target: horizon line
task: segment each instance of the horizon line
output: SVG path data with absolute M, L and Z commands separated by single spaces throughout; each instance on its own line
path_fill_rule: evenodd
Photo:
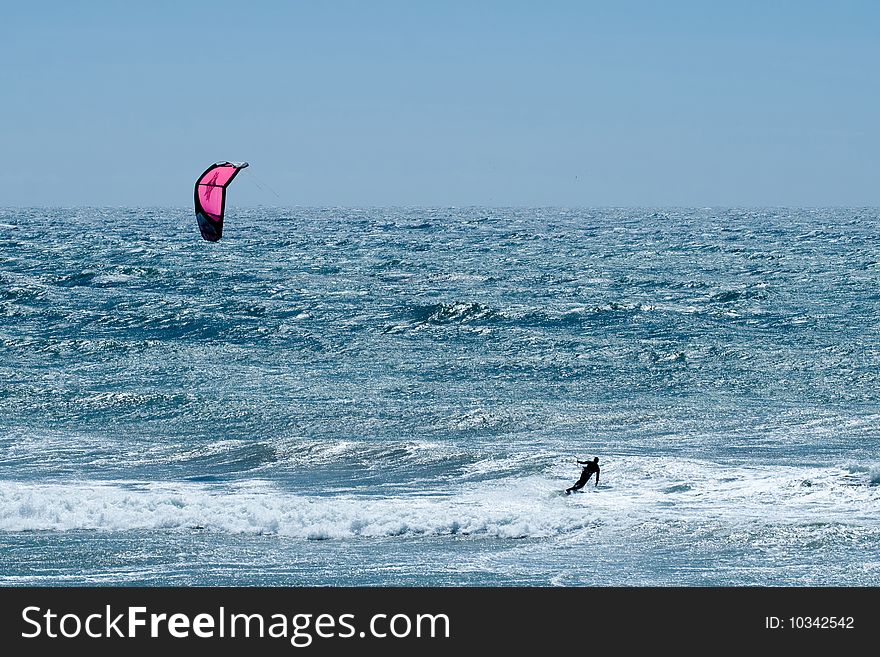
M 626 205 L 612 204 L 582 205 L 578 204 L 562 204 L 558 205 L 544 204 L 525 205 L 455 204 L 444 205 L 432 204 L 388 204 L 384 205 L 364 204 L 315 205 L 307 204 L 281 205 L 271 204 L 252 204 L 237 205 L 227 204 L 227 210 L 232 209 L 336 209 L 359 210 L 412 209 L 446 210 L 451 209 L 514 209 L 525 210 L 544 209 L 567 210 L 694 210 L 736 209 L 751 210 L 785 209 L 818 210 L 839 209 L 880 210 L 880 205 L 861 204 L 851 205 L 832 204 L 812 205 L 778 204 L 691 204 Z M 158 209 L 193 212 L 192 206 L 176 205 L 135 205 L 113 204 L 61 204 L 27 205 L 13 204 L 15 205 L 0 205 L 0 210 L 33 209 Z

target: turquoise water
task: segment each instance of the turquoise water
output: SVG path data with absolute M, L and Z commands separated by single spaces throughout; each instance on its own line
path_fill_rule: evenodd
M 128 584 L 363 585 L 879 585 L 880 581 L 880 392 L 880 213 L 871 209 L 231 209 L 221 243 L 204 243 L 187 209 L 0 209 L 0 583 L 7 585 Z M 569 497 L 559 494 L 580 475 L 576 459 L 600 457 L 601 483 Z

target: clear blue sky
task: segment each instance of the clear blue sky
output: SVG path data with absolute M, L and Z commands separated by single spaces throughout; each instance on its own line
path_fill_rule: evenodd
M 0 175 L 0 205 L 190 205 L 194 179 L 212 160 L 248 160 L 253 167 L 233 183 L 229 203 L 244 205 L 553 205 L 557 206 L 734 205 L 880 205 L 880 3 L 864 1 L 582 1 L 257 1 L 44 2 L 0 0 L 0 150 L 5 164 Z

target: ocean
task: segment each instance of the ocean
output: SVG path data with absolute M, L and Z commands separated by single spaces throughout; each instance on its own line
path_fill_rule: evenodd
M 205 243 L 188 208 L 8 208 L 0 210 L 0 584 L 7 586 L 129 585 L 144 586 L 880 586 L 880 209 L 288 208 L 230 208 L 221 242 Z M 567 497 L 563 493 L 591 457 L 600 457 L 600 480 Z

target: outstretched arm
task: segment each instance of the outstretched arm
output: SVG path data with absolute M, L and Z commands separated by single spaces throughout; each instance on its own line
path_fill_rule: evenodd
M 583 464 L 585 465 L 591 462 L 589 461 L 583 461 L 577 460 L 576 462 L 579 464 Z

